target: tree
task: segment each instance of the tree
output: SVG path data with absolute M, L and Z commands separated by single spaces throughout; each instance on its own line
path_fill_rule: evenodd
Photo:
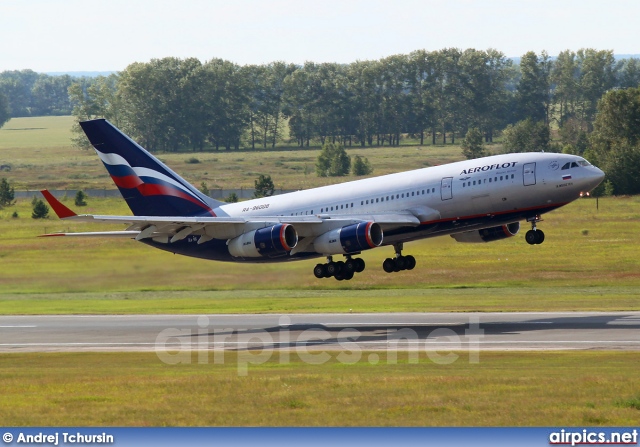
M 5 178 L 0 179 L 0 209 L 14 204 L 15 193 L 13 188 Z
M 350 157 L 346 153 L 345 149 L 341 145 L 332 143 L 325 143 L 317 160 L 316 165 L 316 169 L 317 175 L 321 177 L 332 176 L 343 176 L 349 174 L 351 163 Z
M 463 155 L 468 159 L 472 159 L 479 158 L 485 156 L 485 152 L 483 146 L 483 137 L 482 133 L 479 129 L 475 128 L 470 128 L 467 133 L 461 144 L 462 150 Z
M 520 62 L 521 77 L 516 90 L 516 100 L 518 109 L 517 113 L 520 120 L 530 118 L 536 121 L 545 121 L 548 125 L 549 119 L 550 91 L 550 84 L 551 62 L 547 53 L 543 51 L 539 58 L 535 52 L 530 51 L 523 56 Z
M 75 196 L 75 200 L 74 202 L 76 206 L 86 206 L 87 204 L 86 200 L 87 196 L 83 191 L 79 190 L 78 190 Z
M 357 154 L 354 158 L 352 166 L 352 171 L 353 175 L 358 176 L 362 176 L 370 174 L 374 171 L 370 164 L 368 159 L 365 157 L 361 157 Z
M 616 194 L 640 194 L 640 125 L 640 88 L 609 91 L 598 104 L 598 112 L 594 124 L 594 132 L 590 135 L 591 150 L 594 156 L 591 161 L 598 163 L 599 167 L 606 172 Z
M 123 107 L 117 92 L 119 79 L 119 75 L 113 74 L 106 77 L 100 76 L 94 79 L 86 78 L 82 78 L 73 83 L 68 89 L 69 99 L 73 105 L 73 109 L 72 113 L 78 122 L 98 118 L 104 118 L 108 120 L 118 127 L 122 127 L 124 123 L 121 119 L 122 109 Z M 92 146 L 78 123 L 74 123 L 72 127 L 73 136 L 72 141 L 75 146 L 84 149 L 90 149 Z
M 240 200 L 235 192 L 231 192 L 224 200 L 225 202 L 230 203 L 236 203 Z
M 0 90 L 0 128 L 2 128 L 5 123 L 8 122 L 11 117 L 9 107 L 9 102 L 7 97 Z
M 41 199 L 34 198 L 32 202 L 33 206 L 32 217 L 34 219 L 41 219 L 48 218 L 49 208 Z
M 9 102 L 9 108 L 12 117 L 20 117 L 31 116 L 32 100 L 32 89 L 37 80 L 40 75 L 32 70 L 23 70 L 21 71 L 5 71 L 0 74 L 0 89 L 6 96 Z
M 259 174 L 259 178 L 254 181 L 254 186 L 255 190 L 254 193 L 254 197 L 257 198 L 272 196 L 275 191 L 275 187 L 270 175 Z
M 514 125 L 507 126 L 503 133 L 503 143 L 505 152 L 525 152 L 548 151 L 550 147 L 550 132 L 549 128 L 543 121 L 535 122 L 530 119 L 520 121 Z

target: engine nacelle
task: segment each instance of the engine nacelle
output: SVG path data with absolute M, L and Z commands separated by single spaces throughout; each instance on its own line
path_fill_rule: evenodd
M 451 235 L 457 242 L 476 243 L 489 242 L 508 238 L 514 236 L 519 232 L 520 226 L 520 222 L 516 222 L 505 225 L 489 228 L 479 230 L 460 233 Z
M 372 222 L 361 222 L 330 231 L 316 238 L 313 243 L 316 252 L 329 255 L 355 253 L 380 246 L 383 240 L 383 231 L 379 224 Z
M 259 229 L 241 235 L 229 241 L 227 245 L 230 254 L 235 257 L 267 257 L 281 255 L 290 251 L 297 245 L 298 237 L 296 230 L 291 224 L 278 224 L 273 226 Z

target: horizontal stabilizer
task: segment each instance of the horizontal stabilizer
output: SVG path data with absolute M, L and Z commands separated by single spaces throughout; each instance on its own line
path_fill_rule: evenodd
M 77 214 L 63 204 L 57 199 L 47 190 L 42 190 L 41 192 L 44 197 L 49 204 L 53 209 L 56 214 L 60 219 L 64 219 L 72 217 L 77 216 Z
M 139 233 L 139 231 L 107 231 L 103 232 L 88 232 L 66 233 L 53 233 L 41 235 L 38 237 L 57 237 L 61 236 L 74 237 L 96 237 L 129 238 L 134 239 Z

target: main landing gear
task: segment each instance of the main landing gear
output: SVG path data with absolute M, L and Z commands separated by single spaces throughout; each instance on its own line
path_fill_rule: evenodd
M 536 224 L 541 221 L 540 215 L 526 220 L 531 223 L 532 229 L 526 232 L 525 237 L 526 242 L 531 245 L 536 245 L 544 243 L 545 236 L 543 231 L 536 228 Z
M 398 272 L 402 270 L 412 270 L 416 266 L 416 262 L 415 258 L 411 255 L 405 256 L 402 255 L 403 243 L 398 243 L 394 244 L 395 254 L 395 258 L 387 258 L 383 263 L 383 268 L 385 272 L 390 273 L 394 272 Z
M 352 258 L 351 255 L 346 255 L 346 260 L 334 262 L 332 256 L 327 256 L 327 263 L 323 264 L 318 264 L 315 266 L 313 271 L 316 278 L 326 278 L 333 277 L 339 281 L 352 279 L 356 273 L 364 272 L 365 266 L 365 261 L 360 258 Z

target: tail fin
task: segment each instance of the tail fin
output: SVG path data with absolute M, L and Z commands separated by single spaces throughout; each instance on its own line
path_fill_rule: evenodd
M 135 216 L 182 216 L 215 215 L 212 209 L 223 204 L 203 194 L 105 119 L 97 119 L 79 123 Z

